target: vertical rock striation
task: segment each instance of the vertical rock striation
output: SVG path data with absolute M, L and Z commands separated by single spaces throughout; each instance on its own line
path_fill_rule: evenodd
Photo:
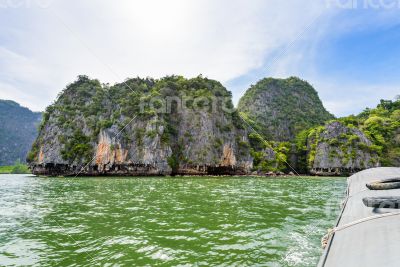
M 354 173 L 365 169 L 379 166 L 379 159 L 378 154 L 372 142 L 365 135 L 362 131 L 354 127 L 349 127 L 338 121 L 332 121 L 323 126 L 311 130 L 307 141 L 308 153 L 307 157 L 309 166 L 310 173 L 317 175 L 345 175 Z
M 250 87 L 239 101 L 238 110 L 244 114 L 258 131 L 271 141 L 278 141 L 280 142 L 293 140 L 298 133 L 309 128 L 322 124 L 326 121 L 334 118 L 324 107 L 315 89 L 307 82 L 295 77 L 291 77 L 287 79 L 277 79 L 269 78 L 263 79 Z
M 131 79 L 113 86 L 103 85 L 96 80 L 92 80 L 85 76 L 80 76 L 78 80 L 68 86 L 60 95 L 54 104 L 47 109 L 37 138 L 28 157 L 33 173 L 43 175 L 125 175 L 140 175 L 144 176 L 186 174 L 194 175 L 245 174 L 249 172 L 252 166 L 252 159 L 249 154 L 248 135 L 231 103 L 231 94 L 218 82 L 201 77 L 188 79 L 178 76 L 167 77 L 159 80 L 149 79 Z

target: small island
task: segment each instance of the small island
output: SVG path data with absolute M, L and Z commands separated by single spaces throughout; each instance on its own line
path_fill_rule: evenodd
M 39 175 L 60 176 L 96 176 L 100 175 L 117 176 L 215 175 L 248 175 L 303 174 L 334 176 L 347 175 L 365 169 L 381 166 L 400 166 L 400 142 L 400 101 L 383 101 L 374 109 L 367 109 L 359 115 L 342 118 L 336 118 L 325 109 L 315 89 L 307 82 L 296 77 L 285 79 L 266 78 L 250 87 L 240 101 L 237 109 L 232 105 L 232 95 L 220 82 L 200 76 L 190 79 L 179 76 L 170 76 L 159 79 L 145 78 L 134 78 L 111 86 L 85 76 L 79 76 L 77 80 L 66 87 L 54 103 L 44 113 L 38 136 L 33 145 L 27 160 L 33 173 Z

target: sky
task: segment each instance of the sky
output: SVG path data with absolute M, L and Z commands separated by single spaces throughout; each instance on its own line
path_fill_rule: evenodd
M 209 78 L 221 81 L 233 94 L 235 104 L 250 85 L 265 77 L 284 78 L 297 75 L 314 86 L 327 109 L 338 117 L 358 113 L 367 107 L 375 107 L 381 99 L 394 99 L 400 92 L 400 0 L 168 0 L 114 0 L 0 0 L 0 99 L 11 99 L 35 111 L 42 111 L 55 100 L 60 91 L 82 74 L 109 84 L 121 82 L 130 77 L 160 77 L 175 74 L 190 78 L 201 74 Z

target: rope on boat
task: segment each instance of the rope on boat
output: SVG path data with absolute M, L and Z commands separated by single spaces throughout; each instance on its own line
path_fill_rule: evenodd
M 332 237 L 335 233 L 359 224 L 373 220 L 400 215 L 400 212 L 391 212 L 393 213 L 388 213 L 376 215 L 360 219 L 342 226 L 336 227 L 332 229 L 328 229 L 328 233 L 321 239 L 321 243 L 323 249 L 327 246 L 328 242 Z
M 371 182 L 366 184 L 367 188 L 356 193 L 352 195 L 349 195 L 349 189 L 347 189 L 347 196 L 344 201 L 343 200 L 341 204 L 342 210 L 346 204 L 348 199 L 363 192 L 370 190 L 381 190 L 400 189 L 400 178 L 391 178 L 393 179 L 388 179 Z M 377 219 L 394 216 L 400 215 L 400 212 L 391 212 L 393 213 L 388 213 L 377 215 L 372 216 L 361 219 L 355 221 L 342 226 L 336 227 L 332 229 L 328 229 L 328 233 L 322 237 L 321 242 L 322 247 L 324 250 L 329 241 L 336 232 L 340 231 L 361 223 Z

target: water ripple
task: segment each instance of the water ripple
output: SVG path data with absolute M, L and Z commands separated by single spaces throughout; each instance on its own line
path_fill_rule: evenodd
M 72 179 L 27 177 L 22 175 L 1 175 L 0 180 L 0 265 L 9 266 L 192 266 L 315 266 L 321 252 L 319 239 L 335 221 L 346 186 L 345 180 L 341 178 L 302 178 L 279 179 L 233 178 L 214 179 L 200 178 L 133 178 L 129 179 L 113 178 L 80 178 Z

